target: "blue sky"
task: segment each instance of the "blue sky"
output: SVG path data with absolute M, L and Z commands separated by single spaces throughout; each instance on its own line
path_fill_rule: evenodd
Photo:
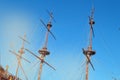
M 56 69 L 56 71 L 54 71 L 46 65 L 43 65 L 43 72 L 40 80 L 84 80 L 85 69 L 85 65 L 84 61 L 85 57 L 82 53 L 82 48 L 87 48 L 89 40 L 89 30 L 88 17 L 90 13 L 92 6 L 92 0 L 59 0 L 61 1 L 56 0 L 52 1 L 53 0 L 0 0 L 0 45 L 1 61 L 1 65 L 5 68 L 6 65 L 9 65 L 9 70 L 12 74 L 16 74 L 15 73 L 17 62 L 17 60 L 15 56 L 9 52 L 9 50 L 13 50 L 17 52 L 20 48 L 22 43 L 18 36 L 23 36 L 25 32 L 27 35 L 27 40 L 32 44 L 27 44 L 24 46 L 33 52 L 37 55 L 39 55 L 38 50 L 41 49 L 44 43 L 45 37 L 45 32 L 46 30 L 40 21 L 40 17 L 45 23 L 47 23 L 49 19 L 49 15 L 47 14 L 46 10 L 52 11 L 54 15 L 56 22 L 52 22 L 53 26 L 51 30 L 54 34 L 58 40 L 54 40 L 52 36 L 51 35 L 49 36 L 48 49 L 51 53 L 50 55 L 46 57 L 46 61 L 53 65 Z M 94 2 L 95 10 L 94 19 L 96 23 L 94 26 L 95 37 L 93 40 L 93 48 L 96 52 L 96 55 L 92 56 L 91 61 L 92 59 L 93 65 L 94 63 L 95 71 L 94 72 L 90 66 L 90 71 L 89 80 L 112 80 L 112 77 L 115 77 L 120 78 L 120 70 L 119 72 L 120 62 L 119 58 L 120 54 L 119 47 L 120 43 L 120 39 L 119 35 L 120 33 L 119 29 L 120 13 L 119 5 L 120 1 L 118 0 L 93 0 Z M 35 63 L 39 61 L 33 56 L 27 52 L 24 55 L 22 55 L 32 62 L 30 64 L 24 61 L 22 61 L 23 66 L 29 78 L 29 80 L 37 80 L 37 76 L 39 68 L 39 64 L 38 64 L 34 67 L 32 67 Z M 18 76 L 24 80 L 26 80 L 25 79 L 21 71 L 20 70 Z

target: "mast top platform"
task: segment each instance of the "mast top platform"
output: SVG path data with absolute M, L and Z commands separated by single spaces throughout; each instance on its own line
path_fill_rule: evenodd
M 51 22 L 48 22 L 47 27 L 50 27 L 51 29 L 52 25 Z
M 45 56 L 50 54 L 50 52 L 46 50 L 48 49 L 44 47 L 42 49 L 38 51 L 39 53 Z
M 83 54 L 86 55 L 90 55 L 91 56 L 96 54 L 96 51 L 92 50 L 92 47 L 90 45 L 87 50 L 84 50 L 83 48 Z

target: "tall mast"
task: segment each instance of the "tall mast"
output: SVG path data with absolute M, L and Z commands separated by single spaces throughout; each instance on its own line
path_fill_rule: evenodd
M 41 75 L 43 66 L 43 62 L 44 63 L 54 70 L 57 70 L 47 62 L 45 61 L 45 57 L 51 53 L 48 51 L 47 52 L 47 47 L 49 34 L 50 33 L 54 39 L 56 39 L 52 32 L 51 33 L 50 29 L 52 26 L 51 22 L 53 18 L 52 13 L 50 13 L 48 12 L 50 16 L 50 20 L 48 21 L 47 26 L 42 20 L 41 18 L 40 20 L 41 22 L 47 30 L 46 33 L 45 38 L 45 42 L 43 47 L 41 47 L 43 48 L 38 51 L 40 55 L 40 56 L 35 55 L 34 53 L 27 49 L 24 49 L 34 56 L 40 60 L 40 65 L 38 66 L 40 66 L 38 74 L 38 80 L 41 80 Z
M 28 80 L 28 79 L 22 67 L 21 60 L 21 59 L 22 58 L 18 57 L 17 56 L 18 64 L 16 71 L 16 78 L 18 74 L 18 70 L 20 66 L 26 78 L 26 80 Z M 21 57 L 24 53 L 24 46 L 26 35 L 24 35 L 23 42 L 22 41 L 22 46 L 18 52 Z
M 40 58 L 43 60 L 44 60 L 45 56 L 50 54 L 49 50 L 48 52 L 47 50 L 48 38 L 49 33 L 50 29 L 52 26 L 51 22 L 48 22 L 47 27 L 48 30 L 46 32 L 46 37 L 44 46 L 41 50 L 37 51 L 41 54 Z M 42 71 L 43 62 L 42 60 L 40 63 L 40 70 L 38 74 L 38 80 L 40 80 L 40 78 Z
M 91 58 L 92 55 L 95 55 L 96 52 L 92 50 L 92 39 L 94 35 L 93 26 L 95 23 L 93 19 L 94 11 L 94 7 L 91 12 L 91 16 L 89 16 L 89 20 L 90 30 L 89 42 L 88 49 L 86 50 L 83 49 L 83 53 L 86 57 L 86 80 L 88 80 L 89 74 L 89 62 L 90 64 L 93 69 L 94 70 L 95 70 L 90 58 Z
M 53 18 L 52 13 L 50 13 L 48 12 L 50 16 L 50 18 L 46 26 L 42 20 L 41 21 L 47 29 L 45 38 L 45 42 L 43 48 L 37 52 L 40 52 L 38 53 L 42 55 L 40 55 L 41 60 L 40 65 L 40 69 L 38 75 L 38 80 L 42 79 L 41 78 L 42 68 L 44 62 L 44 58 L 47 57 L 45 56 L 50 54 L 49 50 L 48 52 L 47 49 L 47 45 L 48 43 L 49 31 L 54 38 L 55 40 L 55 38 L 51 31 L 50 30 L 50 29 L 52 26 L 51 22 Z
M 19 36 L 20 40 L 21 38 L 23 42 L 22 41 L 22 45 L 19 51 L 18 52 L 19 54 L 16 53 L 16 52 L 9 50 L 10 52 L 14 54 L 17 58 L 18 64 L 16 70 L 16 75 L 15 73 L 16 79 L 18 75 L 18 71 L 20 67 L 26 79 L 27 80 L 28 80 L 27 76 L 22 66 L 21 59 L 22 59 L 30 63 L 30 61 L 29 61 L 25 58 L 21 56 L 25 53 L 24 50 L 24 44 L 25 42 L 29 43 L 26 39 L 26 33 L 24 36 L 24 38 L 23 38 Z

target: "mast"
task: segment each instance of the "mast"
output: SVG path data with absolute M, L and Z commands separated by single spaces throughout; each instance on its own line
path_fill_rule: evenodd
M 50 28 L 52 27 L 51 20 L 52 20 L 50 16 L 50 20 L 47 24 L 47 29 L 46 34 L 45 38 L 46 36 L 45 41 L 43 48 L 37 52 L 39 52 L 39 54 L 41 54 L 40 58 L 42 59 L 40 63 L 40 69 L 38 75 L 38 80 L 40 80 L 41 75 L 42 71 L 43 62 L 45 57 L 51 53 L 48 51 L 47 50 L 48 39 Z
M 93 19 L 94 11 L 94 7 L 91 12 L 91 16 L 89 16 L 89 20 L 90 30 L 89 43 L 87 50 L 84 50 L 83 48 L 83 53 L 86 57 L 86 80 L 88 80 L 89 74 L 89 63 L 93 69 L 94 70 L 95 70 L 90 58 L 91 58 L 91 56 L 95 55 L 96 52 L 93 50 L 92 49 L 92 39 L 94 36 L 93 26 L 95 23 Z
M 28 43 L 29 43 L 26 39 L 26 33 L 23 38 L 19 36 L 20 40 L 21 38 L 23 42 L 22 41 L 22 45 L 19 51 L 18 50 L 18 55 L 16 52 L 9 50 L 9 51 L 15 55 L 17 57 L 18 65 L 17 65 L 15 77 L 17 78 L 18 74 L 18 71 L 20 67 L 26 79 L 27 80 L 28 80 L 28 78 L 22 66 L 21 59 L 22 59 L 28 62 L 29 63 L 31 62 L 29 61 L 25 58 L 21 56 L 25 53 L 24 50 L 24 46 L 25 42 Z
M 28 80 L 27 76 L 26 76 L 25 72 L 22 67 L 21 62 L 21 58 L 19 58 L 25 53 L 24 50 L 24 46 L 26 35 L 24 35 L 23 42 L 22 41 L 22 46 L 18 52 L 20 56 L 20 57 L 17 57 L 18 63 L 18 65 L 16 71 L 16 78 L 18 74 L 18 71 L 19 67 L 22 69 L 24 76 L 25 74 L 26 80 Z
M 41 18 L 40 20 L 41 22 L 47 30 L 46 32 L 44 45 L 43 45 L 42 49 L 41 49 L 37 52 L 41 55 L 39 56 L 38 56 L 32 52 L 28 49 L 24 49 L 34 56 L 40 60 L 40 63 L 39 68 L 40 66 L 38 74 L 38 79 L 36 80 L 41 80 L 41 75 L 43 66 L 43 62 L 44 63 L 48 66 L 54 70 L 57 70 L 47 62 L 45 61 L 45 57 L 51 53 L 47 50 L 48 41 L 49 33 L 50 33 L 55 40 L 56 40 L 55 36 L 53 34 L 50 30 L 52 26 L 51 22 L 53 18 L 52 13 L 50 13 L 48 12 L 50 16 L 50 20 L 48 21 L 47 26 L 42 20 Z

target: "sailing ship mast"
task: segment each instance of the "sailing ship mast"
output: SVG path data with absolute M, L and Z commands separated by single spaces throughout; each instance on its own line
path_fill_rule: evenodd
M 17 68 L 16 71 L 16 75 L 15 75 L 17 79 L 18 73 L 19 68 L 21 68 L 22 71 L 26 79 L 27 80 L 28 80 L 28 78 L 22 66 L 21 59 L 22 59 L 28 62 L 29 63 L 31 62 L 29 61 L 25 58 L 21 56 L 25 53 L 24 50 L 24 46 L 25 42 L 29 43 L 26 39 L 26 35 L 24 35 L 24 38 L 23 38 L 19 36 L 19 38 L 23 40 L 22 45 L 22 46 L 18 52 L 19 54 L 16 53 L 16 52 L 9 50 L 9 51 L 15 55 L 16 55 L 18 62 Z
M 38 80 L 41 80 L 41 76 L 43 65 L 44 62 L 46 64 L 54 70 L 57 70 L 55 68 L 45 61 L 45 57 L 51 53 L 47 50 L 48 41 L 49 33 L 50 33 L 55 40 L 56 40 L 55 36 L 53 34 L 50 30 L 52 26 L 52 20 L 53 18 L 52 13 L 49 13 L 50 17 L 50 19 L 48 23 L 47 22 L 47 26 L 42 20 L 41 18 L 40 20 L 41 22 L 47 30 L 46 32 L 45 41 L 43 48 L 38 51 L 40 55 L 40 57 L 34 54 L 34 53 L 27 49 L 24 50 L 26 50 L 34 56 L 40 60 L 40 66 L 38 74 Z
M 48 38 L 49 33 L 50 29 L 52 26 L 51 22 L 52 18 L 50 15 L 50 20 L 47 24 L 46 29 L 47 27 L 46 35 L 45 44 L 44 42 L 44 46 L 41 50 L 37 51 L 40 53 L 38 54 L 41 54 L 40 58 L 42 59 L 40 63 L 40 69 L 38 75 L 38 80 L 40 80 L 40 78 L 42 71 L 43 62 L 45 57 L 51 53 L 48 51 L 47 50 Z M 43 23 L 42 19 L 41 22 Z M 43 60 L 43 61 L 42 62 L 42 60 Z
M 93 26 L 95 23 L 93 19 L 94 11 L 94 7 L 91 12 L 91 16 L 89 16 L 89 19 L 90 31 L 89 44 L 88 49 L 86 50 L 83 49 L 83 53 L 86 57 L 86 80 L 88 80 L 89 72 L 89 63 L 93 69 L 94 71 L 95 69 L 92 63 L 90 57 L 91 59 L 91 56 L 95 55 L 96 52 L 93 50 L 92 49 L 92 38 L 94 37 L 94 33 Z

